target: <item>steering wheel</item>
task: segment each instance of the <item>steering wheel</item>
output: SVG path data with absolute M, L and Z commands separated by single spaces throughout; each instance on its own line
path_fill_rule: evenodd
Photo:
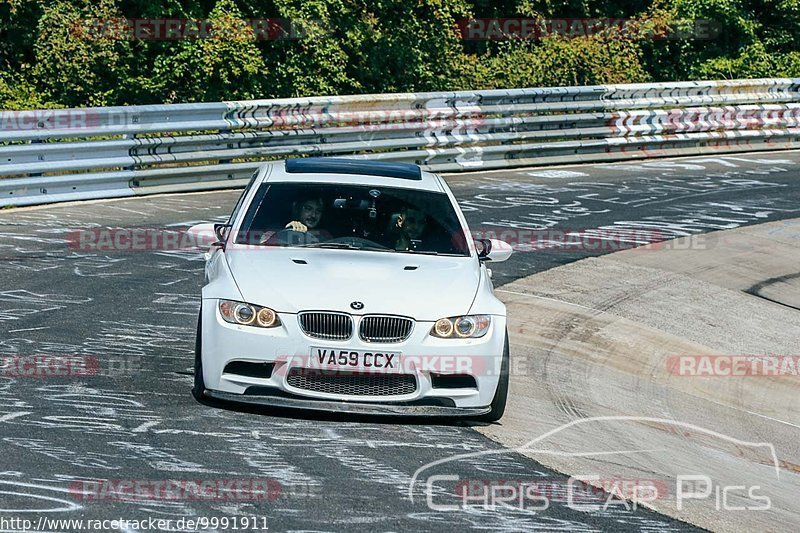
M 290 229 L 287 228 L 279 231 L 272 235 L 268 241 L 268 244 L 276 244 L 293 245 L 317 243 L 319 240 L 316 236 L 308 232 L 301 232 Z
M 331 239 L 324 241 L 327 243 L 343 243 L 348 244 L 365 246 L 372 247 L 379 247 L 385 249 L 389 249 L 388 247 L 380 243 L 368 239 L 355 236 L 343 236 L 337 238 Z

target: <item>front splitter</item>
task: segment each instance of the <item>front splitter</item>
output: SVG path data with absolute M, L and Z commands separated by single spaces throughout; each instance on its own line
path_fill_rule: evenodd
M 446 417 L 451 418 L 460 417 L 478 417 L 491 411 L 490 407 L 482 407 L 462 408 L 445 406 L 429 405 L 398 404 L 316 400 L 271 396 L 244 395 L 210 390 L 205 390 L 204 395 L 209 398 L 221 401 L 252 405 L 320 412 L 362 415 L 397 416 Z

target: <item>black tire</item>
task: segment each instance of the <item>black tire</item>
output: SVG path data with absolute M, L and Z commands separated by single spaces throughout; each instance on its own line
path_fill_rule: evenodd
M 204 402 L 204 393 L 206 389 L 203 376 L 202 361 L 202 307 L 198 318 L 196 331 L 195 352 L 194 377 L 194 384 L 191 392 L 197 401 Z
M 509 382 L 509 370 L 510 360 L 508 334 L 506 330 L 504 348 L 501 365 L 500 378 L 494 397 L 490 405 L 491 409 L 489 413 L 479 416 L 478 420 L 486 422 L 495 422 L 501 419 L 505 411 L 507 401 Z

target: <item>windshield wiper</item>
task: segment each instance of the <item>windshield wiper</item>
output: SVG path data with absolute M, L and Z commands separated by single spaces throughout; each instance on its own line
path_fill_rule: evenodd
M 296 245 L 296 247 L 315 248 L 322 248 L 345 249 L 356 249 L 360 248 L 349 243 L 335 242 L 317 242 L 315 243 L 311 243 Z
M 401 253 L 408 253 L 426 255 L 441 255 L 441 253 L 436 251 L 422 250 L 414 250 L 411 249 L 407 250 L 400 250 Z
M 363 245 L 363 246 L 351 243 L 337 242 L 319 242 L 315 243 L 310 243 L 299 245 L 296 247 L 315 248 L 346 249 L 355 250 L 377 251 L 399 253 L 405 253 L 436 256 L 443 255 L 455 255 L 429 250 L 399 250 L 377 246 Z
M 320 242 L 316 243 L 310 243 L 299 245 L 296 247 L 315 248 L 346 249 L 357 250 L 380 251 L 395 251 L 391 249 L 378 246 L 358 245 L 352 243 L 334 242 Z

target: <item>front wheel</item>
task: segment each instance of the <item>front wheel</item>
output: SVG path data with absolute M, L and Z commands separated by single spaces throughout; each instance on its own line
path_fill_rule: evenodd
M 495 422 L 501 419 L 504 413 L 507 401 L 509 382 L 509 359 L 510 361 L 508 334 L 506 330 L 504 349 L 501 363 L 500 378 L 494 397 L 490 405 L 491 409 L 490 412 L 478 417 L 479 420 L 487 422 Z
M 194 384 L 192 389 L 192 393 L 196 400 L 200 401 L 204 401 L 204 393 L 206 389 L 203 376 L 202 359 L 202 307 L 198 319 L 196 331 L 195 352 L 194 377 Z

